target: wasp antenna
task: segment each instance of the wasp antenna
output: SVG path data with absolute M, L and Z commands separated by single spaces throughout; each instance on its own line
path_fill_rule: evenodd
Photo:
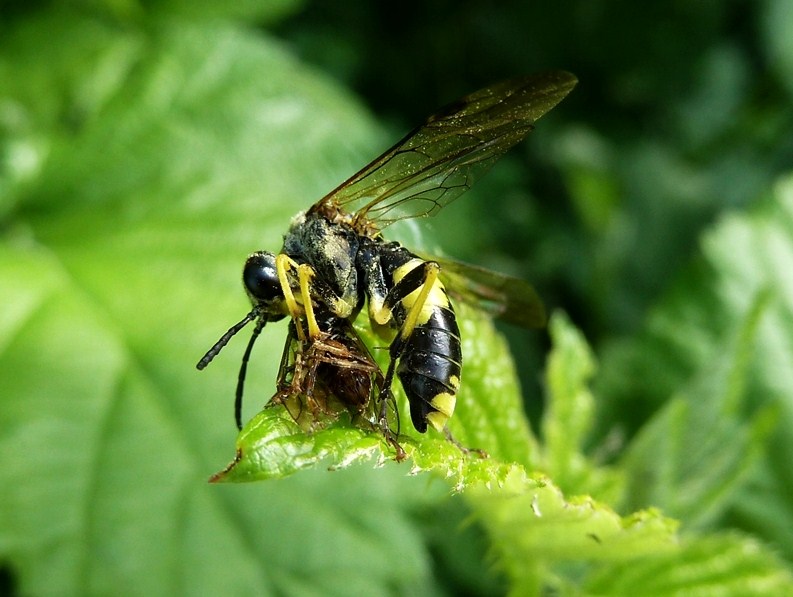
M 232 337 L 251 321 L 255 319 L 257 315 L 257 310 L 255 309 L 249 313 L 239 322 L 230 328 L 207 352 L 196 365 L 197 369 L 203 370 L 226 345 Z
M 238 430 L 242 429 L 241 413 L 244 384 L 248 363 L 253 346 L 260 333 L 265 325 L 265 321 L 260 319 L 257 323 L 252 334 L 245 351 L 242 360 L 238 376 L 238 381 L 235 396 L 235 419 Z

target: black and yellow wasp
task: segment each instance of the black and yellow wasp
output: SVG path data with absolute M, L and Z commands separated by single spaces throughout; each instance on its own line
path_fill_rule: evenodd
M 433 215 L 464 192 L 503 154 L 532 130 L 535 121 L 561 101 L 578 82 L 570 73 L 557 71 L 505 81 L 472 93 L 438 111 L 389 150 L 292 220 L 280 253 L 255 252 L 246 260 L 242 280 L 254 308 L 218 340 L 197 365 L 202 370 L 238 331 L 254 320 L 255 328 L 244 355 L 237 386 L 235 416 L 240 429 L 243 382 L 252 346 L 266 323 L 290 317 L 290 327 L 279 376 L 276 400 L 282 403 L 299 394 L 322 400 L 333 394 L 348 405 L 375 400 L 377 422 L 390 438 L 386 414 L 395 373 L 399 378 L 409 402 L 411 421 L 418 432 L 425 432 L 429 425 L 443 431 L 454 410 L 462 372 L 461 340 L 450 295 L 468 297 L 494 315 L 527 326 L 542 326 L 546 320 L 542 304 L 530 285 L 520 280 L 448 260 L 419 257 L 399 244 L 382 239 L 381 230 L 397 220 Z M 350 324 L 366 305 L 373 329 L 392 328 L 388 367 L 383 375 Z

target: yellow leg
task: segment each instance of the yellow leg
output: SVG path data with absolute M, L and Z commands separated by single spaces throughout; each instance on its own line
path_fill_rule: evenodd
M 285 300 L 290 316 L 295 323 L 298 338 L 301 342 L 305 340 L 305 334 L 300 323 L 300 319 L 302 311 L 293 294 L 287 275 L 288 270 L 297 265 L 285 254 L 281 253 L 276 256 L 276 268 L 278 277 Z
M 310 291 L 309 283 L 313 275 L 313 270 L 309 265 L 305 264 L 298 265 L 298 272 L 303 308 L 305 313 L 308 326 L 309 336 L 312 339 L 317 339 L 320 335 L 319 327 L 314 314 Z

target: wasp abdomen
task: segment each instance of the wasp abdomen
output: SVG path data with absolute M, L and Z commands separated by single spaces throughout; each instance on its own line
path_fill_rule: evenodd
M 441 431 L 454 411 L 457 392 L 459 388 L 462 362 L 459 331 L 452 309 L 435 307 L 428 323 L 416 327 L 410 337 L 406 339 L 397 371 L 399 377 L 410 403 L 411 418 L 415 428 L 420 432 L 425 432 L 428 424 Z

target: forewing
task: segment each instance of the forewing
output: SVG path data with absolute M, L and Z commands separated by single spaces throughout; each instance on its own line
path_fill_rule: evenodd
M 383 227 L 397 220 L 432 215 L 466 191 L 500 156 L 526 136 L 533 128 L 533 123 L 563 99 L 578 82 L 574 75 L 562 71 L 554 71 L 543 74 L 504 81 L 477 91 L 445 107 L 386 152 L 322 199 L 318 205 L 338 206 L 362 219 L 366 219 Z
M 512 324 L 530 328 L 540 328 L 546 326 L 547 318 L 545 308 L 538 294 L 530 284 L 522 279 L 495 272 L 491 270 L 445 258 L 422 256 L 422 258 L 438 262 L 441 267 L 441 278 L 453 299 L 462 300 L 497 318 Z

